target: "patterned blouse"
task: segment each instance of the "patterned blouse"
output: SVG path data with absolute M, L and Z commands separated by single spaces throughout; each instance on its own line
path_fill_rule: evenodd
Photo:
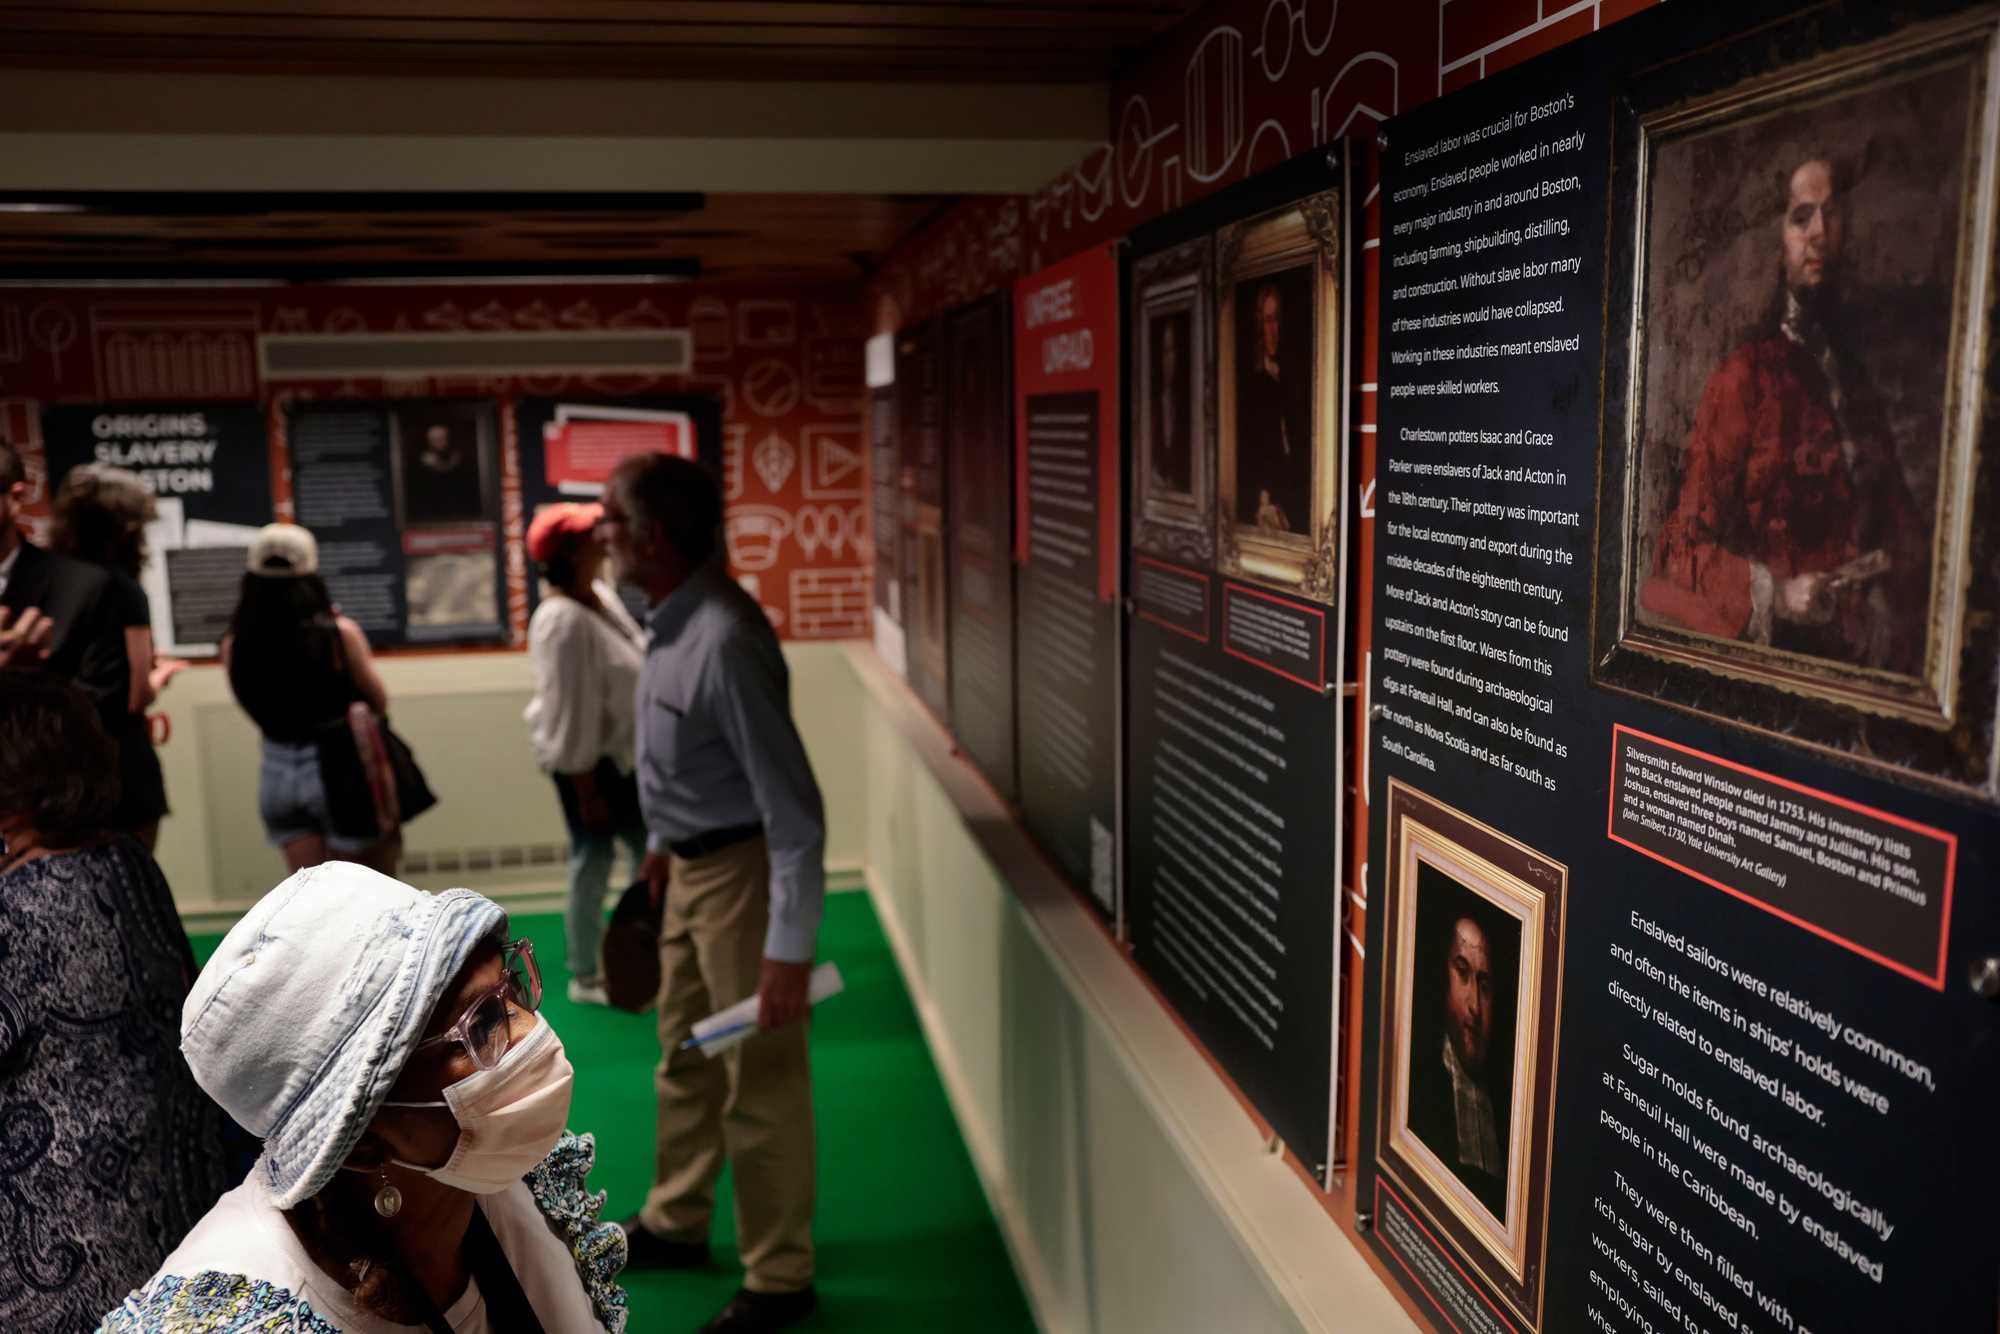
M 223 1114 L 196 1085 L 178 1049 L 179 1014 L 195 973 L 190 946 L 159 868 L 138 844 L 122 839 L 25 863 L 0 877 L 0 1330 L 86 1330 L 124 1294 L 151 1273 L 228 1185 Z
M 97 1334 L 346 1334 L 353 1329 L 392 1328 L 370 1317 L 339 1314 L 346 1295 L 315 1267 L 261 1187 L 260 1174 L 253 1170 L 249 1180 L 225 1198 L 156 1275 L 106 1314 Z M 606 1194 L 584 1187 L 596 1155 L 593 1136 L 565 1133 L 554 1150 L 515 1187 L 480 1201 L 527 1298 L 552 1334 L 624 1334 L 628 1298 L 616 1280 L 627 1259 L 627 1238 L 618 1224 L 600 1220 Z

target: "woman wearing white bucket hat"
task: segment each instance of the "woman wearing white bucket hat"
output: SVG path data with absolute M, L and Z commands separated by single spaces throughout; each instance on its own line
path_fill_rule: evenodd
M 496 1334 L 624 1330 L 626 1298 L 615 1281 L 627 1253 L 622 1230 L 598 1219 L 603 1197 L 584 1192 L 595 1141 L 566 1133 L 572 1070 L 555 1035 L 538 1013 L 540 976 L 526 941 L 507 942 L 503 911 L 469 889 L 429 895 L 355 864 L 331 862 L 293 874 L 236 924 L 200 976 L 182 1014 L 182 1048 L 198 1083 L 265 1144 L 247 1182 L 224 1197 L 147 1283 L 104 1319 L 104 1334 L 211 1334 L 282 1329 L 310 1334 Z

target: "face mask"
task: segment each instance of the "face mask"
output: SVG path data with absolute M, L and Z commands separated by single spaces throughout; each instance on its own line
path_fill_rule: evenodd
M 421 1172 L 446 1185 L 475 1194 L 496 1194 L 520 1181 L 552 1151 L 565 1128 L 570 1107 L 573 1070 L 553 1029 L 537 1014 L 533 1031 L 513 1043 L 495 1068 L 477 1072 L 444 1088 L 442 1102 L 383 1102 L 383 1107 L 447 1107 L 460 1127 L 456 1148 L 445 1164 L 431 1168 L 391 1158 L 396 1165 Z

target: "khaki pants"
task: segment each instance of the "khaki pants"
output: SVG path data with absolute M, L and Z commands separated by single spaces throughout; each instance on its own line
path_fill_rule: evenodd
M 662 989 L 658 1009 L 662 1061 L 655 1074 L 658 1097 L 656 1180 L 640 1216 L 650 1233 L 674 1240 L 706 1239 L 724 1153 L 732 1166 L 738 1239 L 748 1289 L 782 1293 L 810 1286 L 814 1275 L 815 1137 L 805 1021 L 773 1033 L 760 1033 L 717 1059 L 678 1050 L 696 1021 L 757 992 L 768 914 L 768 855 L 760 836 L 693 860 L 673 858 L 661 935 Z

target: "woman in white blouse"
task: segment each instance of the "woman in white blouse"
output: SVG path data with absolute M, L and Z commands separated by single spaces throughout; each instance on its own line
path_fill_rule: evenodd
M 570 999 L 574 1003 L 606 1004 L 599 957 L 604 907 L 617 842 L 625 842 L 635 868 L 644 855 L 646 837 L 633 773 L 635 688 L 644 650 L 644 636 L 601 575 L 605 551 L 595 532 L 600 506 L 566 503 L 542 508 L 529 526 L 527 549 L 544 578 L 544 595 L 529 624 L 529 655 L 536 691 L 524 714 L 537 763 L 556 785 L 571 843 L 566 924 Z

